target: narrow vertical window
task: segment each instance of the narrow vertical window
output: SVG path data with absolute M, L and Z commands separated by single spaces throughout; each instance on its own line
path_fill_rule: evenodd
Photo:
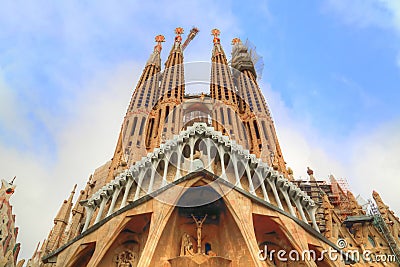
M 145 118 L 142 118 L 141 124 L 140 125 L 139 134 L 140 136 L 143 132 L 144 125 L 145 121 Z
M 221 122 L 223 126 L 225 123 L 223 109 L 222 107 L 220 110 L 221 118 Z
M 265 121 L 263 121 L 261 122 L 264 133 L 264 136 L 266 140 L 268 140 L 268 136 L 267 129 L 265 123 Z
M 137 122 L 137 117 L 135 117 L 133 122 L 130 135 L 133 136 L 134 134 Z
M 254 119 L 253 124 L 255 131 L 257 139 L 260 139 L 260 136 L 258 126 L 256 121 Z
M 228 122 L 231 126 L 232 124 L 231 115 L 231 111 L 228 107 L 227 113 L 228 117 Z

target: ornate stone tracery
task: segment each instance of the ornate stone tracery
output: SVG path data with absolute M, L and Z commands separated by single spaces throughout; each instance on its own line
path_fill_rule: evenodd
M 220 177 L 227 183 L 232 183 L 232 187 L 237 187 L 271 204 L 270 198 L 273 197 L 278 208 L 297 218 L 294 205 L 297 209 L 301 220 L 312 225 L 315 230 L 319 231 L 315 217 L 317 206 L 311 198 L 304 192 L 278 172 L 237 144 L 226 136 L 203 123 L 195 123 L 178 135 L 162 144 L 151 153 L 135 163 L 127 170 L 118 175 L 115 179 L 105 185 L 88 199 L 82 202 L 86 210 L 86 219 L 83 231 L 87 230 L 92 221 L 92 217 L 96 209 L 97 215 L 93 222 L 97 223 L 103 218 L 126 206 L 129 198 L 135 201 L 144 196 L 143 192 L 150 194 L 160 188 L 154 188 L 158 178 L 161 188 L 191 172 L 196 171 L 193 158 L 198 157 L 204 164 L 204 169 Z M 183 159 L 183 151 L 185 146 L 189 146 L 189 158 L 185 161 L 178 160 L 175 166 L 170 160 L 172 155 L 176 153 L 178 158 Z M 195 145 L 198 140 L 204 140 L 206 153 L 200 156 L 195 149 Z M 219 159 L 224 159 L 226 154 L 230 157 L 227 167 L 223 160 L 216 161 L 211 155 L 211 149 L 216 151 Z M 164 166 L 162 173 L 157 173 L 157 167 L 163 160 Z M 172 180 L 168 170 L 172 167 L 176 168 L 176 172 Z M 261 196 L 256 193 L 257 187 L 261 188 Z M 121 199 L 119 208 L 116 207 L 117 199 Z M 147 188 L 143 187 L 145 178 L 150 180 L 146 182 Z M 233 169 L 233 173 L 227 170 L 229 166 Z M 238 170 L 239 165 L 243 166 L 242 171 Z M 150 174 L 145 177 L 146 172 Z M 104 211 L 108 208 L 107 213 Z

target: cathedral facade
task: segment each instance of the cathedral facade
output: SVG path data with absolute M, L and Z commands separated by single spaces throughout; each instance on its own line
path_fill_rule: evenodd
M 46 241 L 35 251 L 27 266 L 60 266 L 64 267 L 95 266 L 161 266 L 165 267 L 198 266 L 344 266 L 399 266 L 400 221 L 384 203 L 378 193 L 373 193 L 374 202 L 367 209 L 359 205 L 352 193 L 341 186 L 333 176 L 328 182 L 315 179 L 312 170 L 308 169 L 309 181 L 296 181 L 284 160 L 269 108 L 257 81 L 257 74 L 250 50 L 237 38 L 233 39 L 231 58 L 229 62 L 219 39 L 219 29 L 212 30 L 210 77 L 208 83 L 209 91 L 194 95 L 186 94 L 184 50 L 197 33 L 198 29 L 193 29 L 184 43 L 182 39 L 184 29 L 176 28 L 174 41 L 163 70 L 160 55 L 165 38 L 161 35 L 156 36 L 156 45 L 146 64 L 133 94 L 120 131 L 115 151 L 111 160 L 98 168 L 90 177 L 85 188 L 80 189 L 75 205 L 72 201 L 77 190 L 75 185 L 68 199 L 63 202 Z

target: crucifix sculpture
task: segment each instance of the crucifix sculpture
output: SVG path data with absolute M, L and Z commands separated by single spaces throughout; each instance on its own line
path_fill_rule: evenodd
M 197 254 L 201 254 L 201 232 L 202 226 L 207 217 L 207 213 L 202 220 L 198 220 L 192 213 L 191 215 L 194 220 L 196 224 L 197 232 Z

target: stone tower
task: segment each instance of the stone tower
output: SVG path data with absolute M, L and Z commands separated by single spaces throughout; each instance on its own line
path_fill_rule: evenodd
M 175 29 L 176 36 L 167 60 L 165 64 L 165 68 L 162 74 L 159 87 L 154 92 L 157 98 L 147 122 L 146 133 L 146 148 L 150 151 L 172 137 L 179 132 L 181 125 L 178 123 L 182 120 L 179 106 L 182 104 L 185 91 L 184 73 L 182 39 L 183 29 L 179 27 Z
M 351 192 L 345 192 L 338 186 L 319 181 L 314 177 L 308 181 L 295 181 L 286 168 L 271 115 L 256 79 L 256 72 L 248 49 L 237 37 L 233 41 L 231 65 L 228 60 L 219 39 L 220 30 L 212 29 L 212 38 L 209 91 L 194 95 L 185 94 L 183 29 L 176 28 L 173 43 L 163 70 L 161 70 L 160 45 L 166 39 L 161 34 L 156 37 L 157 45 L 146 64 L 133 95 L 121 128 L 113 158 L 95 170 L 73 206 L 72 195 L 63 204 L 48 238 L 34 254 L 27 266 L 61 266 L 65 267 L 96 266 L 162 267 L 199 266 L 239 267 L 244 266 L 344 266 L 351 263 L 355 266 L 365 266 L 366 260 L 347 253 L 371 251 L 377 255 L 395 255 L 394 261 L 387 262 L 387 266 L 397 266 L 399 238 L 399 219 L 393 214 L 385 211 L 387 207 L 378 195 L 374 193 L 378 208 L 371 214 L 366 214 L 358 204 Z M 328 257 L 326 252 L 334 250 L 336 258 Z
M 15 215 L 12 214 L 12 207 L 10 204 L 9 200 L 11 196 L 14 192 L 16 186 L 11 181 L 10 183 L 4 180 L 1 180 L 0 195 L 0 266 L 9 267 L 18 267 L 23 266 L 24 260 L 22 260 L 17 263 L 17 259 L 20 249 L 20 243 L 17 243 L 16 241 L 18 233 L 18 228 L 15 227 Z
M 72 202 L 75 193 L 76 187 L 78 185 L 75 185 L 73 190 L 70 195 L 68 199 L 63 202 L 61 207 L 57 215 L 54 220 L 54 226 L 48 237 L 46 246 L 45 250 L 48 252 L 53 250 L 58 247 L 64 242 L 66 238 L 65 233 L 66 228 L 69 222 L 71 212 L 73 203 Z
M 150 56 L 134 91 L 122 126 L 122 138 L 120 146 L 124 148 L 123 153 L 129 163 L 139 160 L 142 156 L 146 154 L 146 148 L 154 138 L 154 135 L 145 139 L 145 125 L 153 106 L 157 103 L 159 94 L 159 87 L 161 64 L 160 52 L 162 48 L 161 43 L 165 41 L 164 36 L 159 35 L 155 38 L 157 43 L 152 54 Z
M 257 76 L 253 62 L 247 47 L 243 45 L 239 38 L 235 38 L 231 41 L 233 46 L 232 53 L 232 68 L 240 100 L 238 104 L 240 116 L 243 124 L 248 132 L 249 142 L 251 147 L 250 151 L 286 175 L 287 173 L 284 159 L 280 147 L 272 118 L 264 97 L 256 79 Z
M 213 122 L 213 127 L 217 130 L 228 136 L 232 139 L 235 140 L 245 148 L 249 149 L 247 142 L 245 142 L 246 132 L 242 124 L 237 115 L 239 110 L 238 107 L 238 99 L 230 67 L 229 67 L 227 59 L 219 38 L 220 33 L 218 29 L 212 29 L 212 35 L 214 35 L 213 41 L 211 73 L 210 94 L 211 98 L 215 101 L 215 107 L 212 114 Z

